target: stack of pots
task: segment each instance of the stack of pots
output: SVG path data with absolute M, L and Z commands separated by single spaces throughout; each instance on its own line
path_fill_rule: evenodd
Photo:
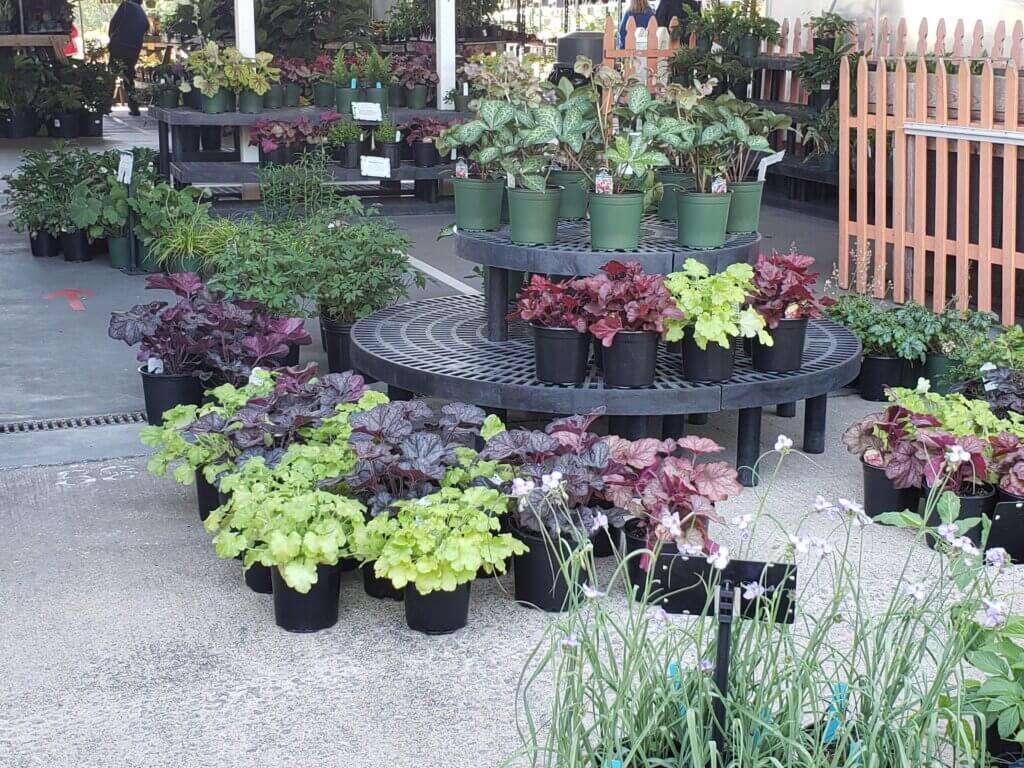
M 681 247 L 697 249 L 712 249 L 724 246 L 729 235 L 750 233 L 758 231 L 760 210 L 764 181 L 759 181 L 729 182 L 725 191 L 720 193 L 706 193 L 686 189 L 683 182 L 675 190 L 677 241 Z M 670 187 L 666 186 L 666 192 L 658 215 L 665 220 L 671 220 L 671 203 L 664 203 Z

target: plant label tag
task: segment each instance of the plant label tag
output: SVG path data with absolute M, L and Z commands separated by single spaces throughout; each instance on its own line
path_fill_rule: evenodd
M 831 87 L 831 86 L 830 82 L 825 82 L 820 85 L 820 90 L 825 91 L 830 91 Z
M 395 142 L 399 144 L 402 140 L 402 135 L 401 131 L 396 131 L 395 138 Z
M 595 176 L 595 193 L 603 195 L 609 195 L 613 193 L 613 180 L 610 173 L 606 170 L 602 170 Z
M 468 96 L 469 94 L 469 83 L 465 81 L 462 85 L 462 92 L 464 96 Z
M 515 180 L 514 176 L 510 175 L 506 177 L 506 184 L 507 188 L 511 189 L 515 188 Z
M 991 391 L 998 388 L 998 383 L 991 381 L 986 381 L 984 385 L 984 389 L 986 392 Z
M 768 167 L 782 161 L 785 155 L 785 150 L 780 151 L 766 156 L 761 159 L 758 165 L 758 173 L 757 177 L 758 181 L 763 181 L 765 180 Z
M 391 170 L 390 159 L 385 157 L 367 156 L 365 155 L 360 157 L 360 168 L 362 176 L 378 178 L 391 178 Z
M 381 104 L 374 102 L 352 102 L 352 114 L 354 119 L 369 122 L 380 122 L 382 118 Z
M 258 387 L 264 385 L 267 381 L 267 372 L 260 368 L 258 367 L 252 369 L 248 379 L 248 384 Z
M 457 149 L 453 148 L 450 155 L 450 159 L 452 160 L 456 160 L 457 158 Z
M 726 194 L 728 190 L 728 186 L 725 178 L 721 176 L 717 176 L 713 181 L 711 187 L 711 193 L 715 195 L 721 195 Z
M 131 152 L 121 152 L 117 173 L 117 180 L 122 183 L 130 183 L 133 173 L 134 157 Z
M 61 127 L 61 123 L 60 119 L 56 118 L 53 119 L 53 124 L 55 128 L 59 128 Z
M 464 179 L 468 178 L 469 172 L 468 166 L 464 159 L 459 159 L 455 167 L 455 177 L 459 179 Z M 454 158 L 454 149 L 453 151 L 453 160 Z
M 164 374 L 164 364 L 161 358 L 149 357 L 147 361 L 147 372 L 153 374 Z

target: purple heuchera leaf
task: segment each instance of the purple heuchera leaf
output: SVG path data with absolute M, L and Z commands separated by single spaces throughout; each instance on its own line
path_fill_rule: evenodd
M 270 333 L 282 335 L 287 343 L 301 346 L 311 344 L 312 338 L 306 329 L 302 319 L 298 318 L 274 317 L 267 320 L 267 329 Z
M 188 272 L 167 274 L 159 273 L 147 275 L 145 288 L 150 289 L 161 289 L 170 290 L 180 297 L 188 298 L 194 296 L 204 290 L 204 285 L 201 279 L 196 273 Z

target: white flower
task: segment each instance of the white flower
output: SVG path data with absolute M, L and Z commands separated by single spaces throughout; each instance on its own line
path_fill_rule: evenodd
M 820 494 L 815 497 L 814 506 L 815 511 L 820 512 L 825 512 L 834 508 L 832 504 Z
M 789 541 L 796 553 L 801 554 L 808 554 L 810 547 L 810 543 L 809 539 L 793 535 L 789 535 Z
M 585 597 L 589 599 L 598 599 L 604 596 L 605 592 L 599 590 L 588 584 L 584 584 L 582 587 L 582 591 Z
M 608 519 L 606 515 L 602 513 L 598 513 L 594 518 L 593 524 L 591 530 L 592 532 L 596 532 L 601 529 L 607 529 L 608 525 Z
M 694 557 L 703 555 L 703 550 L 701 546 L 693 543 L 677 541 L 677 549 L 682 557 Z
M 986 551 L 985 556 L 985 562 L 986 566 L 999 570 L 1003 570 L 1010 561 L 1008 554 L 1004 548 L 993 548 Z
M 955 523 L 945 523 L 938 526 L 937 531 L 938 535 L 949 543 L 953 543 L 957 538 L 959 531 Z
M 724 570 L 730 561 L 729 551 L 728 547 L 720 547 L 716 553 L 708 555 L 706 559 L 708 563 L 718 570 Z
M 774 449 L 776 452 L 785 453 L 789 451 L 793 446 L 793 440 L 784 435 L 780 434 L 775 442 Z
M 958 466 L 970 459 L 970 455 L 963 447 L 958 444 L 954 444 L 945 454 L 947 463 L 954 467 Z
M 997 369 L 997 366 L 992 362 L 987 362 L 981 365 L 979 370 L 983 373 L 993 371 Z
M 838 498 L 838 507 L 845 513 L 852 516 L 857 516 L 863 513 L 863 506 L 856 502 L 843 498 Z
M 503 481 L 501 477 L 497 475 L 493 475 L 490 479 L 493 484 L 497 485 L 501 485 Z
M 578 647 L 580 643 L 577 634 L 574 632 L 563 638 L 562 643 L 563 647 L 570 648 L 574 648 Z
M 732 517 L 732 524 L 741 530 L 745 530 L 749 527 L 753 520 L 753 516 L 750 514 L 743 514 L 743 515 Z
M 522 498 L 528 496 L 535 488 L 535 483 L 531 480 L 525 480 L 521 478 L 514 478 L 512 482 L 511 495 L 515 498 Z
M 1004 624 L 1006 620 L 1006 615 L 1007 609 L 1004 602 L 983 598 L 982 601 L 985 607 L 983 611 L 979 611 L 977 618 L 978 624 L 987 629 L 994 629 Z
M 930 388 L 930 380 L 923 377 L 919 377 L 915 390 L 917 393 L 922 394 L 929 392 Z
M 670 616 L 662 607 L 658 606 L 651 610 L 651 621 L 658 624 L 667 624 L 670 620 Z
M 698 665 L 699 669 L 703 672 L 709 672 L 713 670 L 714 664 L 710 660 L 706 659 L 701 659 Z
M 681 526 L 681 522 L 677 513 L 664 513 L 659 520 L 660 525 L 668 532 L 671 538 L 680 538 L 682 534 Z
M 563 476 L 560 471 L 555 470 L 548 474 L 543 475 L 541 479 L 542 483 L 542 489 L 546 492 L 550 492 L 558 489 L 561 485 Z
M 960 536 L 952 541 L 951 545 L 954 550 L 961 550 L 966 555 L 972 556 L 980 554 L 979 551 L 972 541 L 966 536 Z
M 809 542 L 811 552 L 816 559 L 820 559 L 833 551 L 832 545 L 827 540 L 816 537 L 810 537 Z
M 759 583 L 755 582 L 750 582 L 743 585 L 744 589 L 743 594 L 743 598 L 749 600 L 755 600 L 764 596 L 767 591 L 765 587 Z
M 901 591 L 913 599 L 916 603 L 922 603 L 925 599 L 927 592 L 927 588 L 923 582 L 914 583 L 912 582 L 905 582 L 901 584 Z

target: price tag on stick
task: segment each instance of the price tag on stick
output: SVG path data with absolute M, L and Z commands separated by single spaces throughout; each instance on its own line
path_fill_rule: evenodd
M 374 102 L 352 102 L 352 113 L 355 120 L 370 122 L 380 122 L 382 118 L 381 104 Z
M 377 178 L 391 178 L 391 170 L 390 159 L 385 157 L 367 156 L 363 155 L 360 159 L 360 168 L 362 176 Z
M 122 183 L 130 183 L 132 178 L 134 161 L 134 155 L 130 152 L 123 152 L 121 153 L 117 173 L 117 180 Z

